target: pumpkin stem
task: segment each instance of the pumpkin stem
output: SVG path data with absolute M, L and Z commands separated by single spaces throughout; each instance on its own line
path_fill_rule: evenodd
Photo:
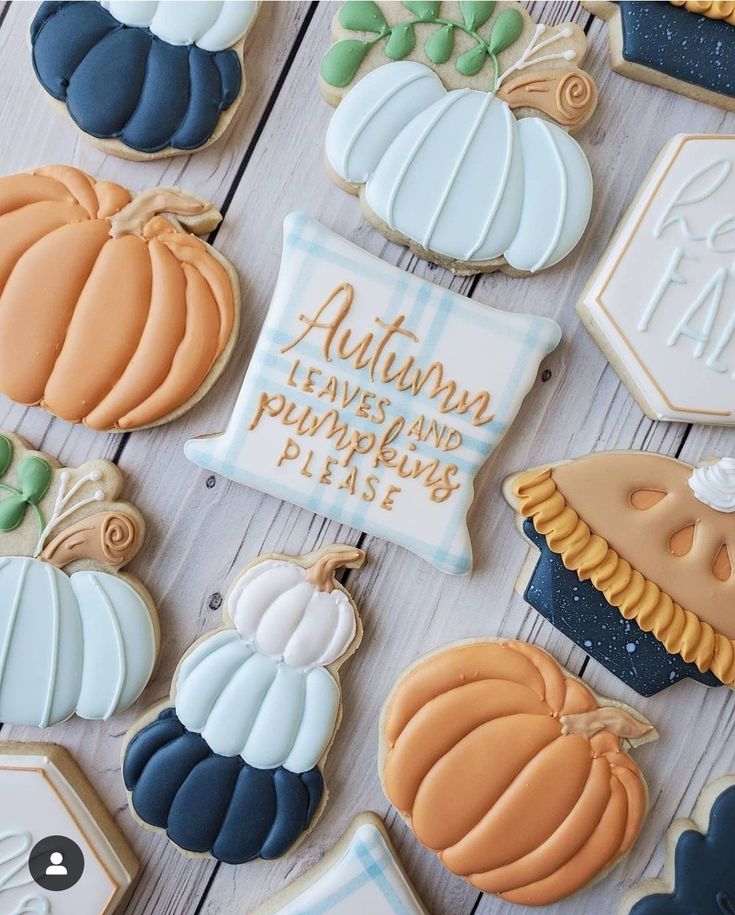
M 336 584 L 335 573 L 339 568 L 360 568 L 365 560 L 365 553 L 361 549 L 340 544 L 333 544 L 318 553 L 316 561 L 308 567 L 306 578 L 318 591 L 332 591 Z
M 579 126 L 590 117 L 597 104 L 597 88 L 591 77 L 585 72 L 577 68 L 571 67 L 524 73 L 511 80 L 498 90 L 497 97 L 505 101 L 512 110 L 532 108 L 547 115 L 563 127 L 571 129 Z
M 655 740 L 657 736 L 652 724 L 644 719 L 636 717 L 623 708 L 614 706 L 603 706 L 591 711 L 560 716 L 559 720 L 562 726 L 563 735 L 575 734 L 590 738 L 601 730 L 606 729 L 618 737 L 636 741 L 643 737 Z
M 126 206 L 108 218 L 110 225 L 110 236 L 116 238 L 128 235 L 144 235 L 146 226 L 152 219 L 161 214 L 172 215 L 187 230 L 196 235 L 206 235 L 216 227 L 222 219 L 221 214 L 212 204 L 204 200 L 182 192 L 178 188 L 149 189 L 137 195 Z
M 142 540 L 140 524 L 136 518 L 126 513 L 111 510 L 97 513 L 84 518 L 67 528 L 49 543 L 40 555 L 40 559 L 61 568 L 72 562 L 82 560 L 93 561 L 117 568 L 126 565 L 138 551 Z

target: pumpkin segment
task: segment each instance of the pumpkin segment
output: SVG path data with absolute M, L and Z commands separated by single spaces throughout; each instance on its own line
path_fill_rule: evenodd
M 437 852 L 443 864 L 484 892 L 491 892 L 523 905 L 546 905 L 572 894 L 611 867 L 634 843 L 646 813 L 647 794 L 642 775 L 621 747 L 622 738 L 634 744 L 656 738 L 652 725 L 621 706 L 605 705 L 542 650 L 522 642 L 470 642 L 446 649 L 415 665 L 399 680 L 385 707 L 381 723 L 381 777 L 387 795 L 423 844 Z
M 56 166 L 0 179 L 0 391 L 17 403 L 42 406 L 62 418 L 101 430 L 129 430 L 154 425 L 176 417 L 200 398 L 222 371 L 234 343 L 239 320 L 239 298 L 235 273 L 209 245 L 189 233 L 209 233 L 222 218 L 212 205 L 174 189 L 152 190 L 132 197 L 123 187 L 94 179 L 78 169 Z
M 186 854 L 205 854 L 230 863 L 279 857 L 312 828 L 325 803 L 322 767 L 341 720 L 341 691 L 337 669 L 357 648 L 363 633 L 354 603 L 334 578 L 338 568 L 360 568 L 365 553 L 353 547 L 336 545 L 297 559 L 281 556 L 265 557 L 240 574 L 226 597 L 225 626 L 199 640 L 182 659 L 172 685 L 170 701 L 154 708 L 130 731 L 124 753 L 123 774 L 133 814 L 145 825 L 162 830 Z

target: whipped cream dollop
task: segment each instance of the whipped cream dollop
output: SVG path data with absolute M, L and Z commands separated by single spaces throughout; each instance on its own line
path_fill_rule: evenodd
M 695 468 L 688 482 L 690 488 L 698 500 L 720 512 L 735 512 L 735 458 L 725 457 L 702 467 Z

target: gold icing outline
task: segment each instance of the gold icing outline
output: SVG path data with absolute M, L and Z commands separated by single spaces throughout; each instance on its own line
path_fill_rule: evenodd
M 513 485 L 514 494 L 518 497 L 520 514 L 531 519 L 537 532 L 545 538 L 550 549 L 561 558 L 566 568 L 575 571 L 581 580 L 589 580 L 626 619 L 634 619 L 643 631 L 652 633 L 671 654 L 679 654 L 686 663 L 694 663 L 702 674 L 710 670 L 726 685 L 735 686 L 735 642 L 690 611 L 683 608 L 655 583 L 644 576 L 614 550 L 603 537 L 592 533 L 589 527 L 566 501 L 552 477 L 553 468 L 548 466 L 520 473 Z
M 706 4 L 701 2 L 701 0 L 670 0 L 671 4 L 677 7 L 683 7 L 690 13 L 702 15 L 708 18 L 719 21 L 723 21 L 728 24 L 735 25 L 735 7 L 728 13 L 720 12 L 717 0 L 711 0 Z

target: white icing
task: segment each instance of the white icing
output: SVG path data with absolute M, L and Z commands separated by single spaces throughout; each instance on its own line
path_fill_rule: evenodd
M 12 910 L 3 907 L 2 897 L 24 887 L 31 886 L 34 882 L 28 870 L 28 863 L 30 851 L 34 843 L 30 832 L 20 829 L 0 830 L 0 912 L 6 912 L 10 915 L 48 915 L 51 911 L 50 904 L 47 898 L 38 894 L 24 894 Z M 4 810 L 3 821 L 8 814 Z
M 233 46 L 249 32 L 258 10 L 258 0 L 159 0 L 102 0 L 102 4 L 118 21 L 130 26 L 147 27 L 159 38 L 173 45 L 195 44 L 206 51 L 220 51 Z
M 543 24 L 537 24 L 533 38 L 517 61 L 499 76 L 495 86 L 496 92 L 508 76 L 515 72 L 521 71 L 537 64 L 554 60 L 573 61 L 577 53 L 571 49 L 539 56 L 537 53 L 560 40 L 572 37 L 573 31 L 571 27 L 565 27 L 542 41 L 538 41 L 545 32 L 547 27 Z
M 689 486 L 698 500 L 720 512 L 735 512 L 735 458 L 725 457 L 713 463 L 695 469 L 688 481 Z
M 297 670 L 253 650 L 236 630 L 228 629 L 206 638 L 189 653 L 180 667 L 175 690 L 175 704 L 177 716 L 188 730 L 201 734 L 214 752 L 227 756 L 240 755 L 250 765 L 260 768 L 283 766 L 294 772 L 308 771 L 316 765 L 332 739 L 340 706 L 340 691 L 337 682 L 324 668 Z
M 246 572 L 236 583 L 228 599 L 227 610 L 237 629 L 256 651 L 296 668 L 308 668 L 328 665 L 344 654 L 355 636 L 356 628 L 355 613 L 347 596 L 339 589 L 329 592 L 318 591 L 306 579 L 306 571 L 295 564 L 284 561 L 270 560 L 258 564 Z
M 29 724 L 41 727 L 60 722 L 76 712 L 86 718 L 103 718 L 131 704 L 142 691 L 152 672 L 155 653 L 155 635 L 148 608 L 138 593 L 121 578 L 98 572 L 79 572 L 70 577 L 50 564 L 26 557 L 5 557 L 0 560 L 0 720 L 6 723 Z
M 369 73 L 346 95 L 334 113 L 327 132 L 326 155 L 337 176 L 351 183 L 365 183 L 365 200 L 370 209 L 391 228 L 440 255 L 465 262 L 487 261 L 503 255 L 514 268 L 533 272 L 558 262 L 576 245 L 588 222 L 592 197 L 592 183 L 589 165 L 579 145 L 556 125 L 537 118 L 524 118 L 519 124 L 505 102 L 487 93 L 465 88 L 446 93 L 436 75 L 421 63 L 403 61 L 387 64 Z
M 267 906 L 267 911 L 273 915 L 302 915 L 306 912 L 328 915 L 422 915 L 425 911 L 416 894 L 405 878 L 395 858 L 394 852 L 374 823 L 362 822 L 352 833 L 343 852 L 325 866 L 319 866 L 317 874 L 307 872 L 290 891 L 288 899 L 279 905 Z M 252 915 L 260 915 L 260 909 Z
M 676 136 L 666 145 L 590 281 L 581 308 L 599 334 L 606 349 L 613 352 L 651 414 L 659 419 L 732 425 L 735 421 L 735 203 L 735 136 Z

